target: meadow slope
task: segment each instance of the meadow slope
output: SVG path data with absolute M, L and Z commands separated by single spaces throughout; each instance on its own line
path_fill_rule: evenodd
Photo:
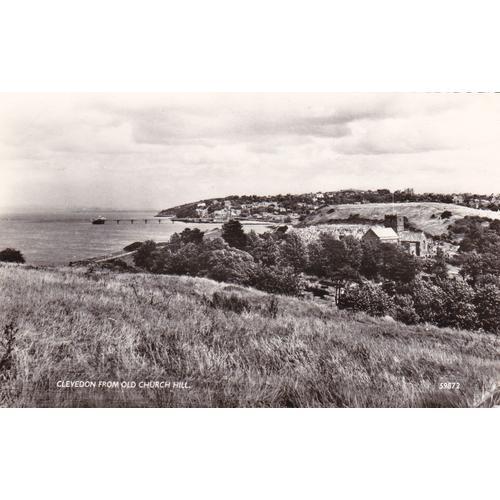
M 385 214 L 396 213 L 407 217 L 409 221 L 414 228 L 435 236 L 445 233 L 449 225 L 458 219 L 468 216 L 474 216 L 487 217 L 493 219 L 500 219 L 500 212 L 483 209 L 478 209 L 451 204 L 432 202 L 411 202 L 409 203 L 379 203 L 334 205 L 322 208 L 316 213 L 306 218 L 302 225 L 313 225 L 333 223 L 337 221 L 348 219 L 352 215 L 358 214 L 361 218 L 373 220 L 383 220 Z M 444 220 L 439 216 L 445 211 L 451 212 L 452 216 Z
M 137 274 L 122 274 L 73 268 L 39 269 L 14 265 L 0 265 L 0 406 L 94 407 L 99 406 L 228 407 L 382 407 L 475 406 L 500 376 L 500 339 L 492 335 L 420 326 L 410 327 L 398 323 L 335 310 L 332 305 L 279 296 L 276 303 L 265 293 L 203 279 Z M 57 388 L 58 380 L 123 381 L 185 381 L 190 389 L 125 389 Z M 229 309 L 233 301 L 214 301 L 214 292 L 238 296 L 246 307 L 241 313 Z M 460 390 L 439 390 L 439 382 L 459 382 Z

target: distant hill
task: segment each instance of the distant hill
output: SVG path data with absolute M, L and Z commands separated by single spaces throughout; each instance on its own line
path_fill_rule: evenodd
M 407 203 L 377 203 L 332 205 L 321 208 L 317 212 L 306 217 L 302 225 L 334 224 L 344 221 L 355 222 L 381 222 L 386 214 L 396 213 L 407 217 L 408 221 L 412 227 L 434 236 L 440 235 L 446 232 L 449 225 L 458 219 L 468 216 L 477 216 L 500 220 L 500 212 L 484 209 L 477 209 L 454 204 L 431 202 L 411 202 Z

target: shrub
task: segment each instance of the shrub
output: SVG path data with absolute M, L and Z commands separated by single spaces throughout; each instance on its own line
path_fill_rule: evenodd
M 253 273 L 251 284 L 256 288 L 270 293 L 274 293 L 286 295 L 300 295 L 304 289 L 304 282 L 300 274 L 296 273 L 294 269 L 290 267 L 266 266 L 258 265 Z
M 247 299 L 240 297 L 236 294 L 232 294 L 228 295 L 220 292 L 215 292 L 210 299 L 206 300 L 208 306 L 216 309 L 220 309 L 234 312 L 239 314 L 245 311 L 249 311 L 251 308 L 251 304 Z
M 364 283 L 363 285 L 354 287 L 347 290 L 340 296 L 338 304 L 339 308 L 354 311 L 363 311 L 373 316 L 395 315 L 395 306 L 393 301 L 390 296 L 379 287 L 371 283 Z
M 272 318 L 276 318 L 278 314 L 279 310 L 278 299 L 273 295 L 271 295 L 267 301 L 265 309 L 265 313 Z
M 18 332 L 18 328 L 15 326 L 14 322 L 10 322 L 4 326 L 3 333 L 2 337 L 0 337 L 0 347 L 2 348 L 2 352 L 0 354 L 0 373 L 4 371 L 10 370 L 12 363 L 12 358 L 16 336 Z
M 0 261 L 5 262 L 22 263 L 26 262 L 25 261 L 23 254 L 19 251 L 15 249 L 9 248 L 7 248 L 1 251 L 0 252 Z
M 395 306 L 395 318 L 400 321 L 406 324 L 416 324 L 420 321 L 420 317 L 415 310 L 415 306 L 412 297 L 408 295 L 395 295 L 393 299 Z
M 115 259 L 98 264 L 98 267 L 102 269 L 107 269 L 116 272 L 136 273 L 137 271 L 135 268 L 129 265 L 121 259 Z

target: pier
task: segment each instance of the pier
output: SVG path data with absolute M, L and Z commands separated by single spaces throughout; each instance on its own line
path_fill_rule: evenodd
M 134 218 L 130 219 L 128 218 L 124 218 L 122 219 L 106 219 L 104 223 L 105 224 L 114 223 L 118 224 L 123 223 L 133 224 L 138 222 L 139 223 L 143 223 L 147 224 L 149 222 L 153 222 L 157 221 L 159 224 L 163 221 L 171 222 L 171 218 Z

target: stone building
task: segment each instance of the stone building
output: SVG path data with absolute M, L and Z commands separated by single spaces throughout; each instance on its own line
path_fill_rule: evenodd
M 362 237 L 362 241 L 372 241 L 382 243 L 389 243 L 398 244 L 399 242 L 398 234 L 391 228 L 384 227 L 378 226 L 374 226 L 367 231 Z
M 429 256 L 430 246 L 429 241 L 424 233 L 405 230 L 404 223 L 404 217 L 400 215 L 388 215 L 384 216 L 384 227 L 372 227 L 361 237 L 365 241 L 376 241 L 382 243 L 388 243 L 399 244 L 405 248 L 410 254 L 421 257 Z
M 418 232 L 404 231 L 398 235 L 400 244 L 411 254 L 416 256 L 423 257 L 427 256 L 429 252 L 429 243 L 427 238 L 423 232 Z

